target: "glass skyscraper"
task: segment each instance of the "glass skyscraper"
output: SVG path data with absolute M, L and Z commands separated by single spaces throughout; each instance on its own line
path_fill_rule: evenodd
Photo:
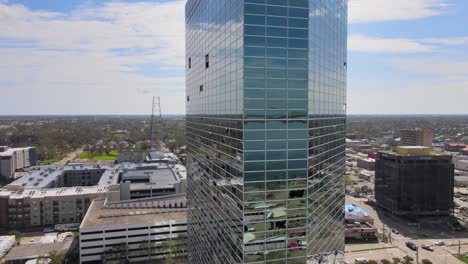
M 188 239 L 190 263 L 204 264 L 217 263 L 338 263 L 344 252 L 344 184 L 346 109 L 347 29 L 347 0 L 188 0 L 186 6 L 186 89 L 188 153 Z

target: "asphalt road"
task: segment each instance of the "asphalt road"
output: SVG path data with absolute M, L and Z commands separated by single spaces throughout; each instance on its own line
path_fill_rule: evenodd
M 376 260 L 387 259 L 391 260 L 394 256 L 401 259 L 406 255 L 410 256 L 416 260 L 416 252 L 405 246 L 406 241 L 412 241 L 419 247 L 418 256 L 419 262 L 423 259 L 427 259 L 435 263 L 461 264 L 462 262 L 455 258 L 452 254 L 458 252 L 458 246 L 433 246 L 435 251 L 431 252 L 421 248 L 421 245 L 426 244 L 433 245 L 435 241 L 442 240 L 448 245 L 458 244 L 459 239 L 463 245 L 460 252 L 468 252 L 468 233 L 463 234 L 457 233 L 457 236 L 462 236 L 462 238 L 450 238 L 455 234 L 451 234 L 450 231 L 440 233 L 437 231 L 423 230 L 419 234 L 417 226 L 408 226 L 408 222 L 400 219 L 379 214 L 370 206 L 363 202 L 363 199 L 358 199 L 350 196 L 346 196 L 346 203 L 352 203 L 357 205 L 367 211 L 374 220 L 376 226 L 381 233 L 384 228 L 387 235 L 392 228 L 397 229 L 401 234 L 391 234 L 391 243 L 367 244 L 355 244 L 346 246 L 346 260 L 351 263 L 357 258 L 363 257 L 369 260 L 372 259 Z

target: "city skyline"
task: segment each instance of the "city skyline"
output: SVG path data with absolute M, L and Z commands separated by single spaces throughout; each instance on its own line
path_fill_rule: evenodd
M 162 96 L 163 114 L 183 114 L 185 110 L 184 77 L 184 1 L 159 1 L 153 2 L 125 1 L 116 2 L 104 1 L 22 1 L 0 0 L 0 55 L 3 59 L 0 63 L 0 92 L 5 100 L 2 115 L 63 114 L 149 114 L 152 96 Z M 415 1 L 375 0 L 350 0 L 350 12 L 348 74 L 348 114 L 465 114 L 464 99 L 468 94 L 468 55 L 468 35 L 462 27 L 467 23 L 468 3 L 458 0 L 419 0 Z M 20 102 L 25 107 L 17 107 Z

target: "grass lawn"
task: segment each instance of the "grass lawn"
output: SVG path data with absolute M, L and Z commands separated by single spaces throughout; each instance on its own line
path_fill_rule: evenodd
M 97 154 L 93 156 L 91 152 L 89 151 L 85 151 L 79 154 L 78 157 L 80 159 L 90 160 L 97 161 L 104 161 L 109 160 L 113 161 L 117 160 L 119 152 L 115 150 L 113 150 L 108 153 L 110 154 L 103 153 Z
M 50 159 L 48 160 L 42 160 L 38 161 L 38 165 L 40 166 L 51 165 L 51 164 L 59 161 L 59 159 Z
M 466 253 L 464 254 L 455 254 L 455 257 L 461 261 L 465 263 L 468 263 L 468 254 Z

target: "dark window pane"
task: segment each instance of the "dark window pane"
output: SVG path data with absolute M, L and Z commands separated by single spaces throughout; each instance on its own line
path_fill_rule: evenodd
M 261 152 L 246 152 L 244 153 L 244 157 L 246 161 L 259 160 L 265 160 L 265 152 L 263 151 L 259 151 Z
M 265 38 L 263 37 L 257 37 L 249 36 L 245 36 L 244 38 L 244 42 L 246 46 L 265 46 Z
M 244 83 L 244 87 L 247 88 L 265 88 L 265 80 L 263 79 L 245 79 Z
M 267 57 L 280 57 L 282 58 L 287 56 L 287 50 L 282 48 L 267 48 Z
M 289 100 L 288 103 L 288 109 L 307 109 L 308 103 L 308 101 L 304 100 Z
M 308 18 L 308 9 L 296 8 L 289 8 L 289 17 L 293 17 Z
M 308 97 L 308 91 L 306 90 L 288 90 L 288 98 L 293 99 L 303 99 Z
M 292 6 L 308 8 L 308 0 L 289 0 L 289 5 Z
M 286 149 L 286 145 L 287 141 L 283 141 L 285 140 L 281 141 L 267 141 L 266 144 L 267 149 L 273 150 L 278 149 Z
M 286 89 L 287 87 L 287 81 L 284 79 L 277 79 L 271 80 L 273 79 L 269 79 L 267 80 L 266 81 L 266 88 L 281 88 Z
M 246 25 L 245 28 L 245 35 L 253 35 L 264 36 L 265 34 L 265 28 L 264 26 L 260 26 Z
M 264 57 L 265 55 L 265 48 L 259 47 L 245 47 L 245 56 L 253 56 Z
M 293 121 L 289 121 L 288 124 L 288 129 L 307 129 L 307 122 L 304 120 L 295 120 Z
M 256 171 L 265 170 L 265 162 L 245 162 L 244 165 L 244 170 L 247 171 Z
M 267 89 L 266 92 L 266 98 L 273 99 L 281 99 L 286 98 L 287 94 L 286 96 L 287 93 L 285 89 Z
M 257 181 L 261 181 L 265 180 L 265 173 L 263 172 L 246 172 L 244 175 L 244 180 L 247 182 Z
M 307 19 L 289 18 L 288 21 L 288 26 L 291 27 L 304 28 L 308 28 L 308 21 Z
M 245 139 L 248 140 L 261 140 L 265 139 L 265 131 L 245 131 Z
M 288 88 L 299 89 L 307 89 L 308 87 L 308 81 L 306 80 L 288 80 Z
M 261 25 L 265 25 L 265 16 L 246 15 L 245 15 L 245 24 Z
M 307 130 L 292 130 L 288 131 L 288 139 L 302 139 L 307 138 Z
M 268 27 L 267 30 L 267 36 L 283 37 L 287 37 L 287 29 L 285 28 L 272 27 Z
M 245 144 L 245 150 L 264 150 L 265 148 L 265 142 L 263 141 L 246 141 Z
M 286 109 L 286 107 L 287 105 L 285 100 L 267 100 L 266 103 L 266 108 L 269 109 Z M 284 127 L 280 127 L 278 128 L 282 128 Z M 276 129 L 278 129 L 277 127 Z
M 244 93 L 245 98 L 265 98 L 265 90 L 263 89 L 246 89 L 245 88 Z
M 286 169 L 286 161 L 269 161 L 271 162 L 266 162 L 266 169 L 269 170 L 281 170 Z
M 271 58 L 267 59 L 267 67 L 282 68 L 286 68 L 287 63 L 285 59 L 269 59 Z
M 266 155 L 266 159 L 269 160 L 286 159 L 286 152 L 284 151 L 268 151 Z
M 264 78 L 265 76 L 265 70 L 262 68 L 245 68 L 244 71 L 245 77 L 255 77 Z
M 267 75 L 266 73 L 267 78 L 286 78 L 287 76 L 287 71 L 280 69 L 267 69 Z
M 299 38 L 308 38 L 308 31 L 305 29 L 294 29 L 292 28 L 288 30 L 288 37 Z
M 267 13 L 268 15 L 279 16 L 287 16 L 287 8 L 285 7 L 271 6 L 267 6 Z
M 308 71 L 306 70 L 288 70 L 288 78 L 295 79 L 307 79 L 308 77 Z
M 283 131 L 267 131 L 266 134 L 266 139 L 271 140 L 287 139 L 287 135 L 286 130 L 281 130 Z M 269 159 L 271 159 L 270 157 Z
M 288 57 L 291 58 L 298 58 L 307 59 L 308 57 L 308 51 L 306 50 L 288 49 Z
M 286 48 L 287 46 L 287 38 L 267 38 L 267 46 L 270 47 L 282 47 Z
M 282 17 L 267 17 L 267 25 L 272 26 L 277 26 L 286 27 L 287 25 L 287 19 Z
M 285 110 L 268 110 L 267 109 L 266 114 L 267 119 L 283 119 L 287 118 L 287 111 Z
M 307 49 L 308 45 L 308 40 L 306 39 L 288 39 L 288 47 L 291 48 L 302 48 Z
M 267 4 L 272 5 L 283 5 L 283 6 L 287 5 L 287 0 L 267 0 Z
M 302 68 L 307 69 L 307 60 L 288 60 L 288 68 Z
M 265 6 L 263 5 L 257 5 L 249 4 L 245 4 L 245 13 L 248 14 L 255 14 L 264 15 L 265 13 Z
M 264 67 L 265 65 L 265 59 L 263 58 L 252 58 L 246 57 L 248 58 L 244 58 L 244 63 L 246 67 Z
M 289 140 L 288 143 L 288 148 L 291 149 L 306 149 L 307 147 L 307 140 Z
M 286 121 L 274 120 L 276 121 L 268 121 L 266 122 L 267 126 L 266 125 L 267 129 L 286 129 Z

